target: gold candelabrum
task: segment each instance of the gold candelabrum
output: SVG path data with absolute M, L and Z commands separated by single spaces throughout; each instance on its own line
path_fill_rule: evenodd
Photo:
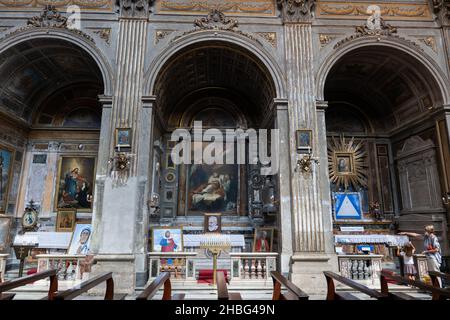
M 213 259 L 213 285 L 217 285 L 216 284 L 217 258 L 221 251 L 225 250 L 229 250 L 231 247 L 231 240 L 229 235 L 225 235 L 218 233 L 204 233 L 200 242 L 200 248 L 208 250 L 211 252 Z

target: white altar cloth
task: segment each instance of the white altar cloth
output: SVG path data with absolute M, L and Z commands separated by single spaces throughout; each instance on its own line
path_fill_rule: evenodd
M 398 246 L 402 246 L 406 244 L 409 240 L 408 236 L 402 235 L 384 235 L 372 234 L 370 235 L 335 235 L 335 242 L 342 244 L 348 244 L 371 243 L 384 243 L 389 245 Z
M 183 241 L 184 247 L 199 247 L 202 236 L 201 234 L 184 234 L 183 237 Z M 240 247 L 245 248 L 245 244 L 244 237 L 242 234 L 230 234 L 232 235 L 228 235 L 231 242 L 231 246 L 234 247 Z

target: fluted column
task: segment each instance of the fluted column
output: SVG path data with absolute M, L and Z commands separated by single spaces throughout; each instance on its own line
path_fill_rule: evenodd
M 115 288 L 119 292 L 132 292 L 136 285 L 143 286 L 146 281 L 146 231 L 147 225 L 145 200 L 148 187 L 148 168 L 151 149 L 151 127 L 147 121 L 151 122 L 151 108 L 145 108 L 142 99 L 144 68 L 144 59 L 146 51 L 147 28 L 149 9 L 149 1 L 119 0 L 119 26 L 116 53 L 116 68 L 114 92 L 109 124 L 102 124 L 102 131 L 108 132 L 107 137 L 102 135 L 101 147 L 99 153 L 102 163 L 117 155 L 115 148 L 115 132 L 117 128 L 131 128 L 131 150 L 123 150 L 129 160 L 129 166 L 125 175 L 127 179 L 122 179 L 119 184 L 115 176 L 110 175 L 111 167 L 103 166 L 98 174 L 98 191 L 102 194 L 96 207 L 93 239 L 97 263 L 93 269 L 94 274 L 106 271 L 111 271 L 115 273 Z
M 312 129 L 312 157 L 319 160 L 319 164 L 326 168 L 327 164 L 323 156 L 323 146 L 327 144 L 324 133 L 319 134 L 319 126 L 324 126 L 324 123 L 318 123 L 316 108 L 314 72 L 313 68 L 314 58 L 311 21 L 314 13 L 315 1 L 311 0 L 300 1 L 284 0 L 278 0 L 284 25 L 286 72 L 289 119 L 289 133 L 290 137 L 292 210 L 293 243 L 292 270 L 292 280 L 308 292 L 322 292 L 324 288 L 322 270 L 333 270 L 333 256 L 331 252 L 332 244 L 328 243 L 332 238 L 332 232 L 330 228 L 331 216 L 324 203 L 331 201 L 322 190 L 325 187 L 321 181 L 321 174 L 323 170 L 314 162 L 310 171 L 305 173 L 300 168 L 296 168 L 297 162 L 305 155 L 296 153 L 295 132 L 300 129 Z

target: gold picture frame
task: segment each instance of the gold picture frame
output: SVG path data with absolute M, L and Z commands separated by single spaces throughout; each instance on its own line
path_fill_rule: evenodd
M 355 173 L 354 158 L 354 153 L 348 152 L 335 152 L 334 155 L 334 159 L 336 171 L 336 174 L 343 175 L 354 175 Z
M 11 188 L 13 177 L 13 170 L 15 158 L 15 149 L 12 148 L 3 144 L 0 144 L 0 155 L 3 159 L 3 151 L 10 153 L 9 160 L 9 164 L 7 170 L 7 174 L 8 180 L 5 185 L 3 181 L 3 176 L 4 164 L 2 163 L 0 165 L 0 177 L 1 181 L 0 181 L 2 192 L 0 195 L 0 214 L 3 214 L 7 212 L 9 199 L 9 195 Z M 5 161 L 0 159 L 1 162 Z M 1 198 L 3 193 L 3 199 Z
M 180 252 L 184 251 L 183 232 L 183 226 L 178 227 L 164 226 L 156 226 L 151 228 L 151 252 Z M 173 251 L 162 251 L 162 246 L 161 242 L 164 233 L 165 237 L 167 230 L 176 236 L 172 238 L 176 247 Z
M 76 215 L 77 211 L 76 209 L 68 208 L 61 208 L 63 209 L 58 209 L 57 213 L 56 226 L 55 231 L 58 232 L 73 232 L 76 224 Z
M 127 148 L 131 147 L 132 143 L 132 129 L 130 128 L 116 128 L 115 133 L 115 145 L 116 147 Z
M 263 227 L 261 228 L 257 228 L 255 229 L 253 245 L 253 252 L 273 252 L 273 241 L 275 228 L 269 227 Z M 265 238 L 264 241 L 256 242 L 261 239 L 260 236 L 261 235 L 265 234 Z M 270 249 L 262 251 L 267 245 L 268 245 Z M 269 235 L 269 239 L 267 241 L 267 235 Z
M 222 228 L 221 220 L 222 214 L 220 213 L 205 213 L 204 216 L 204 225 L 203 229 L 204 233 L 221 233 L 221 226 Z M 216 217 L 213 220 L 212 217 Z M 211 226 L 210 224 L 211 221 Z
M 93 209 L 93 205 L 95 194 L 94 195 L 95 185 L 95 177 L 96 171 L 97 157 L 92 155 L 72 155 L 61 155 L 58 162 L 57 180 L 56 181 L 54 201 L 54 211 L 61 209 L 65 209 L 69 208 L 73 209 L 77 209 L 77 212 L 91 213 Z M 61 177 L 65 176 L 62 171 L 63 167 L 63 162 L 67 159 L 71 159 L 69 158 L 76 159 L 89 159 L 92 163 L 92 171 L 90 174 L 91 178 L 90 185 L 91 195 L 90 208 L 82 207 L 79 208 L 75 205 L 59 206 L 61 194 L 60 195 L 61 189 Z M 81 172 L 81 176 L 87 176 Z

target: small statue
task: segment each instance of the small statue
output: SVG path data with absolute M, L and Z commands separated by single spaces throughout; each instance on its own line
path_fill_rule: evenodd
M 374 217 L 376 221 L 380 221 L 384 219 L 384 215 L 381 211 L 380 208 L 380 204 L 378 201 L 374 201 L 369 204 L 369 211 Z

